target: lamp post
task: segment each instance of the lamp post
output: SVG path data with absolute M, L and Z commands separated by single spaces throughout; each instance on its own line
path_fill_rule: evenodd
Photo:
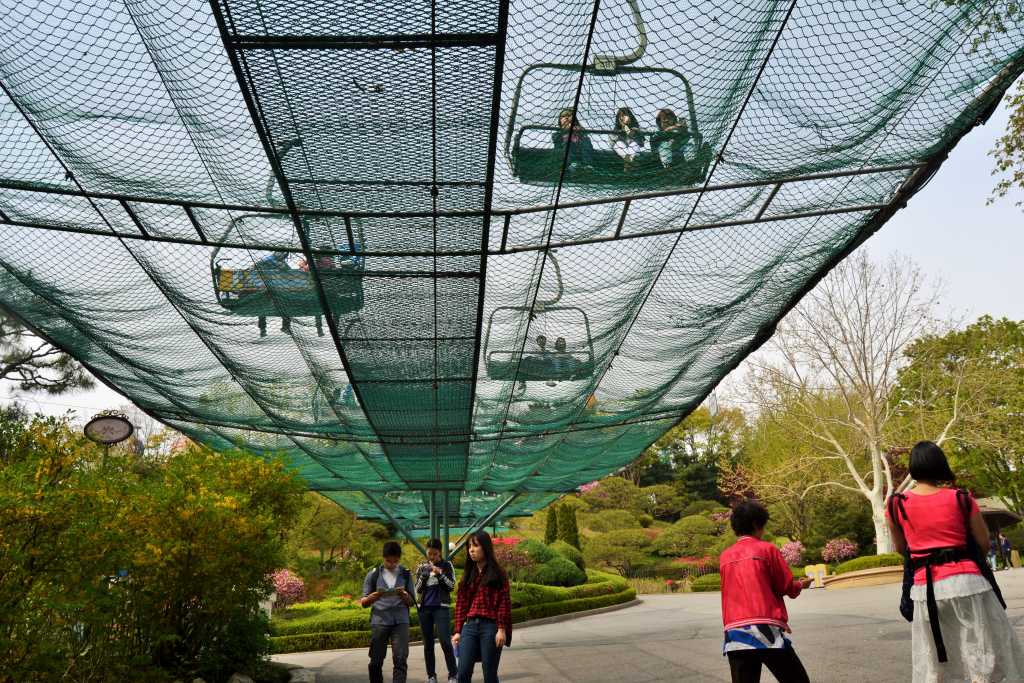
M 99 413 L 90 420 L 83 428 L 84 435 L 94 442 L 104 446 L 104 452 L 102 466 L 105 470 L 110 445 L 122 442 L 129 438 L 134 433 L 134 427 L 127 417 L 123 413 L 113 410 L 107 410 Z

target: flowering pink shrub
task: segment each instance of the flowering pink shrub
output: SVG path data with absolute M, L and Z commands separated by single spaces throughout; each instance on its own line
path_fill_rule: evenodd
M 515 546 L 523 540 L 519 537 L 494 537 L 491 542 L 495 545 L 500 545 Z
M 586 493 L 594 489 L 598 486 L 600 482 L 596 480 L 589 483 L 581 485 L 578 489 L 581 494 Z
M 305 599 L 305 586 L 302 578 L 287 569 L 283 569 L 275 572 L 271 576 L 277 596 L 275 607 L 285 607 Z
M 510 544 L 497 544 L 494 548 L 495 557 L 500 565 L 505 569 L 510 579 L 514 581 L 523 581 L 527 574 L 535 568 L 535 563 L 527 553 Z
M 783 557 L 787 564 L 794 566 L 802 564 L 803 560 L 803 554 L 805 550 L 803 544 L 798 541 L 789 541 L 782 546 L 780 550 Z
M 831 539 L 826 543 L 822 552 L 822 559 L 826 562 L 830 563 L 843 561 L 855 557 L 858 551 L 858 545 L 854 542 L 846 538 Z

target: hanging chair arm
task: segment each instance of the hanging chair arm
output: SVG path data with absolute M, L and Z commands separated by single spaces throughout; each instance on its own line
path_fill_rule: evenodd
M 614 72 L 621 66 L 631 64 L 639 60 L 645 55 L 648 43 L 645 25 L 638 4 L 637 0 L 628 0 L 637 34 L 638 45 L 631 53 L 623 55 L 609 54 L 595 54 L 593 64 L 595 70 L 607 72 Z

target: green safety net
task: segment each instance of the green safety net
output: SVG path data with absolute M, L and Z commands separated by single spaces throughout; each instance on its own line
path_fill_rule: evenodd
M 242 446 L 268 456 L 283 454 L 308 485 L 360 514 L 423 527 L 431 511 L 458 527 L 525 513 L 624 465 L 701 401 L 723 376 L 770 335 L 777 320 L 830 268 L 878 228 L 926 182 L 961 136 L 987 117 L 1024 66 L 1024 34 L 1001 2 L 702 0 L 410 0 L 398 3 L 315 0 L 0 0 L 0 303 L 158 419 L 215 448 Z

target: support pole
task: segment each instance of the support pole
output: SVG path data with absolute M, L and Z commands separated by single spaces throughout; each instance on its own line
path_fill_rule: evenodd
M 443 501 L 442 513 L 443 517 L 443 556 L 446 560 L 450 558 L 449 550 L 450 538 L 449 512 L 448 505 L 448 490 L 442 491 Z
M 377 500 L 375 496 L 368 492 L 363 491 L 363 493 L 382 513 L 398 530 L 404 537 L 408 540 L 426 557 L 426 550 L 406 528 L 392 516 L 388 510 Z
M 435 528 L 437 519 L 436 498 L 436 491 L 430 491 L 428 523 L 428 530 L 429 538 L 435 538 Z
M 466 543 L 472 534 L 477 530 L 484 529 L 518 498 L 521 494 L 517 492 L 510 495 L 504 502 L 499 505 L 486 517 L 481 522 L 470 527 L 451 551 L 451 555 L 455 555 Z

